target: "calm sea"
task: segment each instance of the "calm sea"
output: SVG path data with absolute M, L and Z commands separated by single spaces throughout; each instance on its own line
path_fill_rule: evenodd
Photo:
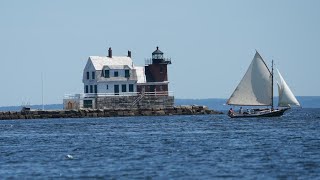
M 69 178 L 80 179 L 85 178 L 100 179 L 211 179 L 215 178 L 246 179 L 320 179 L 320 109 L 296 109 L 288 112 L 285 116 L 278 118 L 240 119 L 233 120 L 223 115 L 189 116 L 143 117 L 102 118 L 84 119 L 17 120 L 0 121 L 0 179 L 62 179 Z

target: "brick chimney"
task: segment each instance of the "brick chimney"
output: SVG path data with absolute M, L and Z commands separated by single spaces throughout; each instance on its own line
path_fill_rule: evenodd
M 128 57 L 132 58 L 131 57 L 131 51 L 128 51 Z
M 111 47 L 109 47 L 108 52 L 108 57 L 111 58 L 112 58 L 112 51 Z

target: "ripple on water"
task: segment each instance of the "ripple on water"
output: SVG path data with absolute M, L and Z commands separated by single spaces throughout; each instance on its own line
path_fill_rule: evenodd
M 258 178 L 313 179 L 320 176 L 320 159 L 319 154 L 320 144 L 319 117 L 320 109 L 299 109 L 291 112 L 280 118 L 244 119 L 233 120 L 224 115 L 192 116 L 146 117 L 104 118 L 80 119 L 53 119 L 49 120 L 5 121 L 0 121 L 0 167 L 0 177 L 5 178 L 24 179 L 43 178 L 47 179 L 56 178 L 96 178 L 113 179 L 124 178 L 137 179 L 148 178 L 171 179 L 201 179 L 224 178 L 236 179 L 241 178 Z

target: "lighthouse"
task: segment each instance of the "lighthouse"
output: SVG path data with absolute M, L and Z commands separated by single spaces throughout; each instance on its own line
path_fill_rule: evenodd
M 138 91 L 143 92 L 155 92 L 167 94 L 168 92 L 168 83 L 169 85 L 168 76 L 168 71 L 167 66 L 172 63 L 170 58 L 166 58 L 164 57 L 164 53 L 158 48 L 160 47 L 156 47 L 156 49 L 152 54 L 152 58 L 146 59 L 145 70 L 146 83 L 138 87 Z

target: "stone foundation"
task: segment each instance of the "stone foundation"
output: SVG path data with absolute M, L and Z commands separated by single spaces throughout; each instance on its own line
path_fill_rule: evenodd
M 110 97 L 97 97 L 96 100 L 96 105 L 97 109 L 130 109 L 134 108 L 145 109 L 152 108 L 156 109 L 159 108 L 163 109 L 168 108 L 172 108 L 174 105 L 174 97 L 172 96 L 143 96 L 137 103 L 133 103 L 140 97 L 138 96 L 114 96 Z
M 178 107 L 162 108 L 148 108 L 140 109 L 136 108 L 124 109 L 92 109 L 70 110 L 62 110 L 48 111 L 36 110 L 16 112 L 0 112 L 0 120 L 21 119 L 38 119 L 61 118 L 79 118 L 102 117 L 112 117 L 135 116 L 155 116 L 178 115 L 194 115 L 217 114 L 222 114 L 221 112 L 210 110 L 205 106 L 176 106 Z

